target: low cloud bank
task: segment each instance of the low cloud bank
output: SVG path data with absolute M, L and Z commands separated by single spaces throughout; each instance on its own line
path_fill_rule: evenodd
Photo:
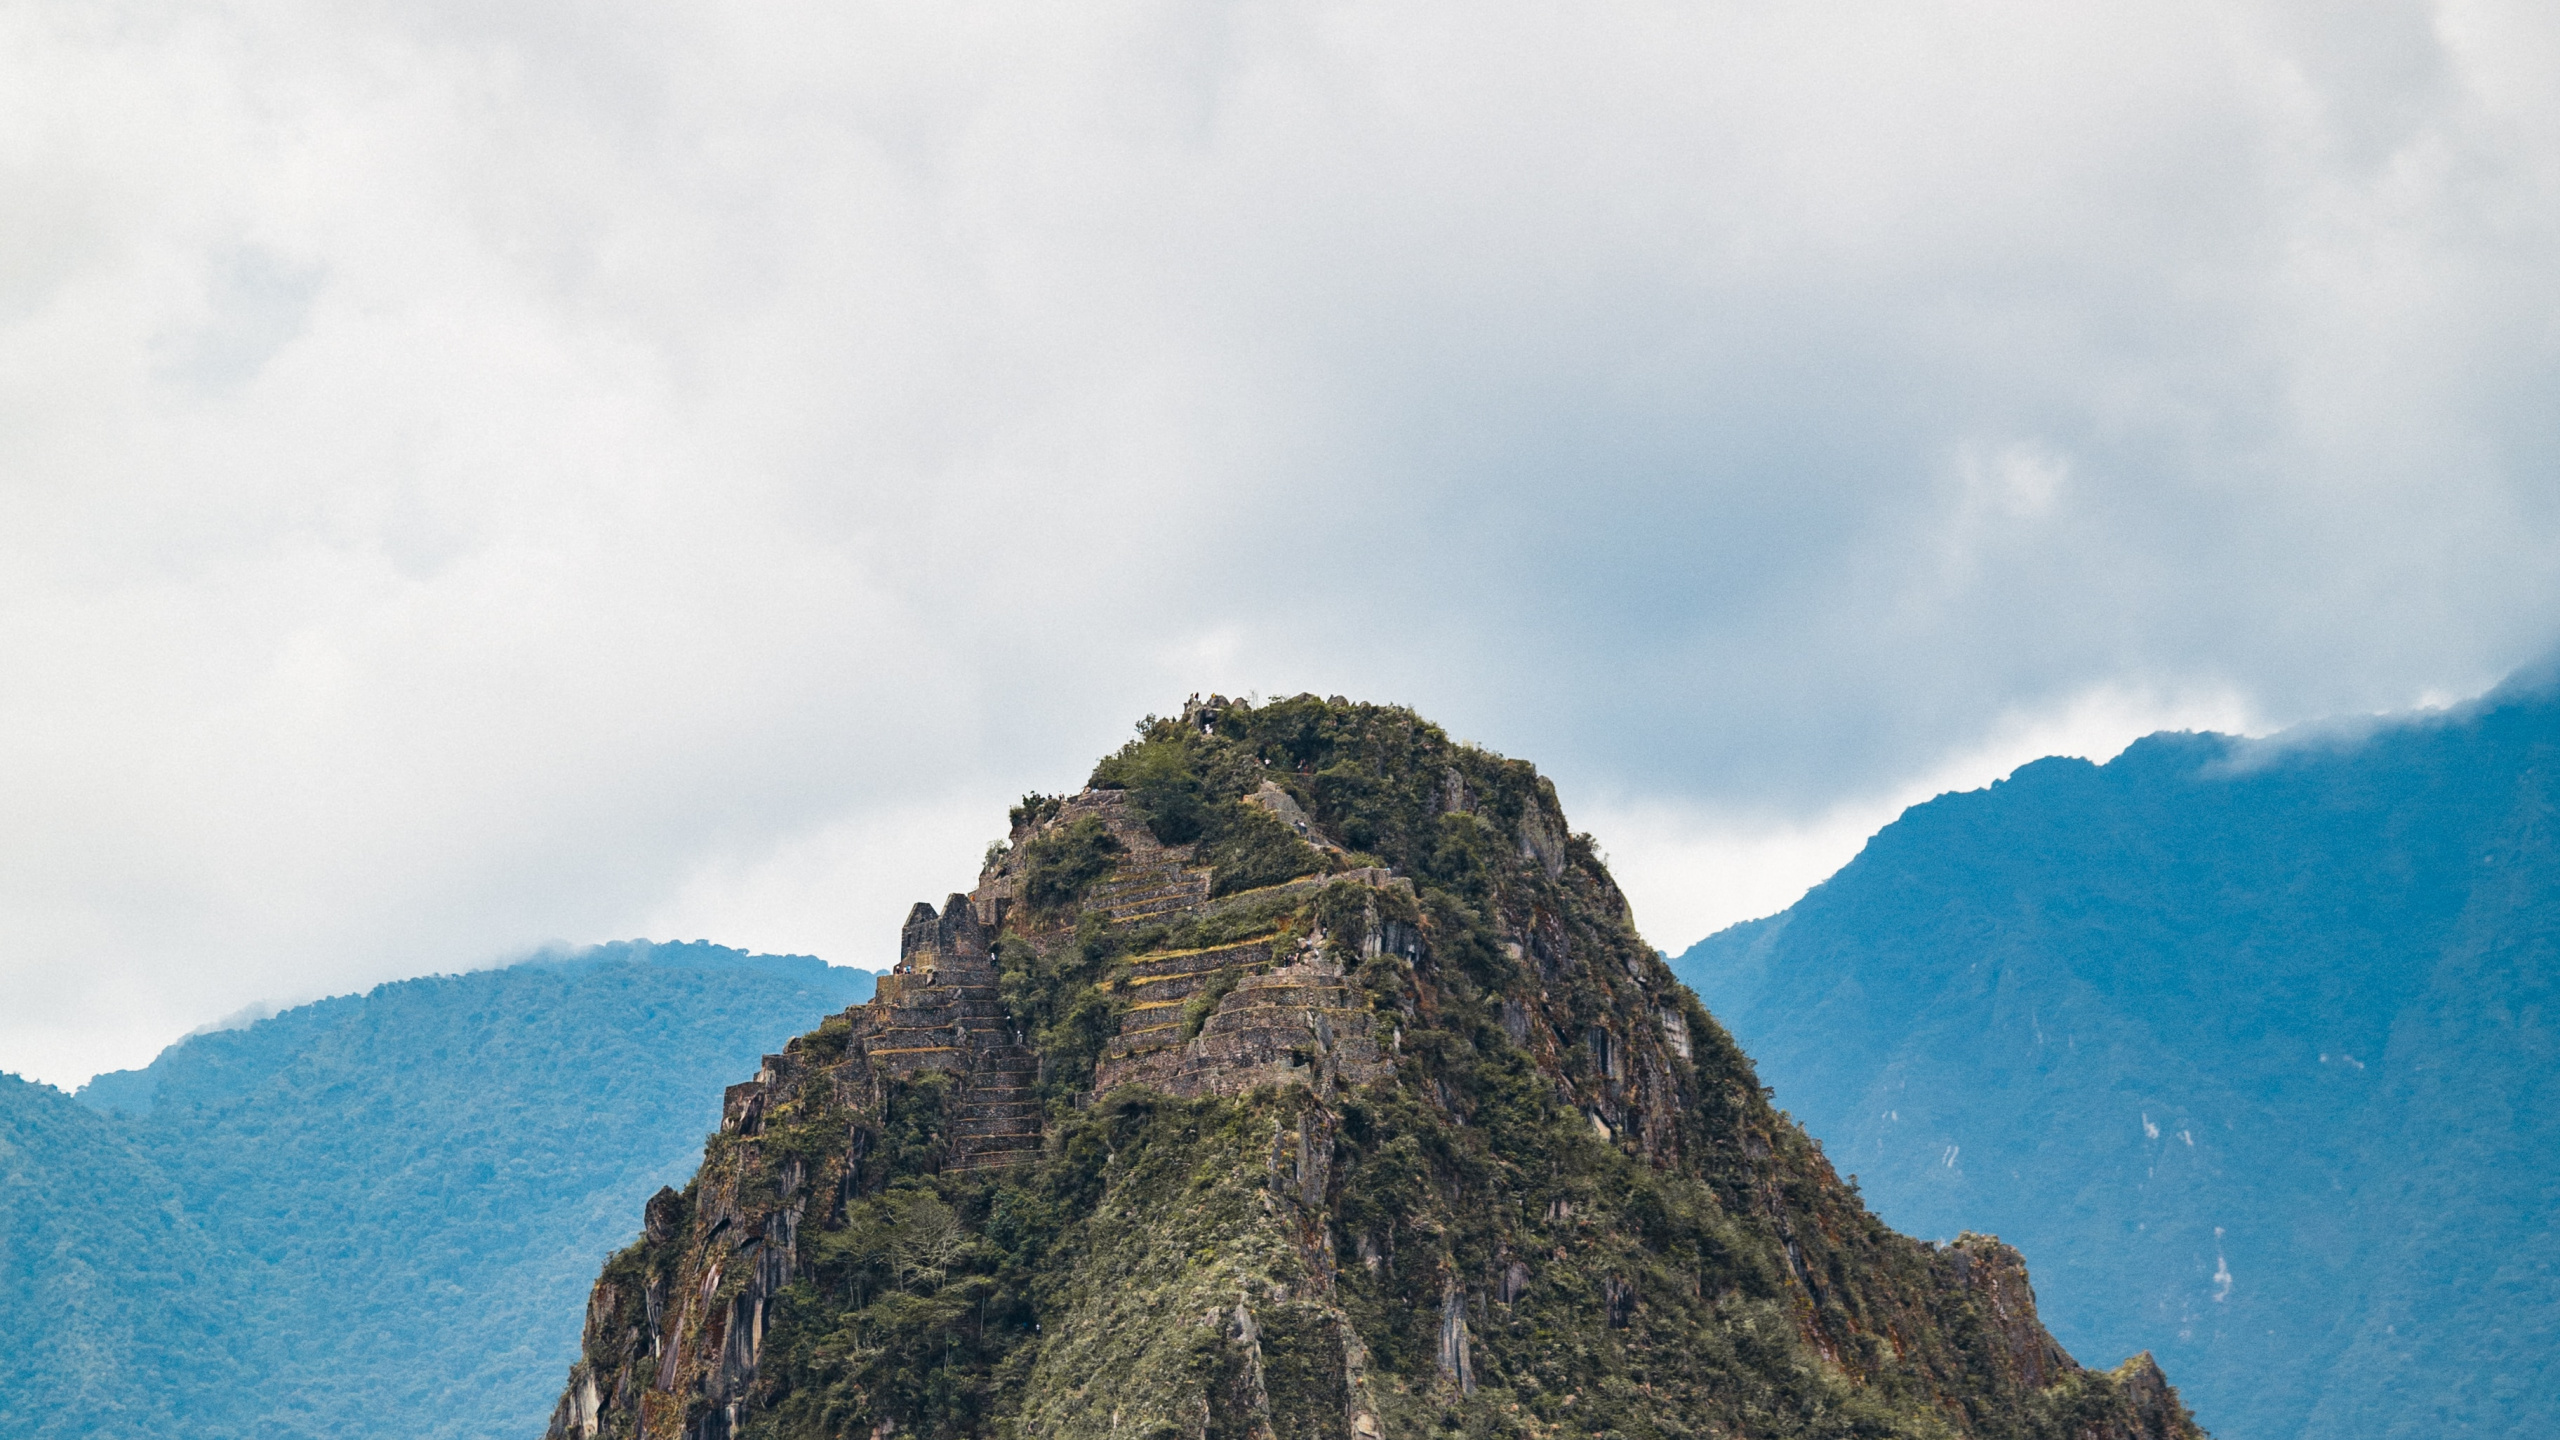
M 179 12 L 36 4 L 0 20 L 0 488 L 0 782 L 14 821 L 0 847 L 0 1061 L 55 1079 L 125 1062 L 257 995 L 307 995 L 609 934 L 689 934 L 865 964 L 908 900 L 958 885 L 1015 792 L 1074 784 L 1099 739 L 1196 689 L 1338 692 L 1406 702 L 1670 833 L 1747 868 L 1765 837 L 1822 833 L 2091 696 L 2217 697 L 2267 725 L 2477 691 L 2548 644 L 2560 600 L 2559 386 L 2560 20 L 2535 6 L 2175 6 L 2097 16 L 2022 5 L 1855 6 L 1814 16 L 1731 3 L 1590 13 L 1511 5 L 932 10 L 816 5 L 431 10 L 284 3 Z M 1620 840 L 1618 854 L 1677 945 L 1715 910 Z

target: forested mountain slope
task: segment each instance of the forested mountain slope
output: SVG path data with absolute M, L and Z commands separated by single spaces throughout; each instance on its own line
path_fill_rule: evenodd
M 2560 968 L 2560 706 L 2546 687 L 2519 684 L 2458 711 L 2251 742 L 2201 734 L 2157 734 L 2105 766 L 2050 758 L 1992 787 L 1915 806 L 1837 875 L 1784 914 L 1712 936 L 1674 964 L 1888 1221 L 1922 1236 L 1994 1230 L 2034 1259 L 2048 1323 L 2073 1348 L 2155 1347 L 2204 1423 L 2229 1440 L 2353 1437 L 2537 1437 L 2560 1434 L 2560 1233 L 2560 1057 L 2552 990 Z
M 685 1171 L 718 1117 L 717 1083 L 763 1050 L 870 991 L 872 976 L 801 957 L 751 956 L 702 945 L 613 945 L 566 959 L 389 984 L 174 1045 L 145 1070 L 100 1078 L 78 1100 L 13 1078 L 0 1082 L 0 1316 L 13 1340 L 13 1363 L 0 1369 L 0 1433 L 16 1437 L 501 1437 L 536 1429 L 576 1339 L 575 1298 L 599 1256 L 631 1236 L 640 1198 Z
M 878 997 L 793 1039 L 730 1089 L 699 1173 L 649 1200 L 643 1238 L 607 1262 L 584 1308 L 585 1342 L 551 1420 L 557 1440 L 1007 1436 L 1051 1440 L 1394 1440 L 1431 1435 L 2161 1440 L 2197 1434 L 2149 1357 L 2083 1370 L 2045 1334 L 2016 1252 L 1976 1235 L 1928 1246 L 1879 1225 L 1804 1133 L 1770 1108 L 1748 1061 L 1638 935 L 1624 897 L 1533 767 L 1454 743 L 1408 711 L 1304 696 L 1257 707 L 1212 700 L 1149 723 L 1074 796 L 1027 796 L 969 892 L 915 907 Z

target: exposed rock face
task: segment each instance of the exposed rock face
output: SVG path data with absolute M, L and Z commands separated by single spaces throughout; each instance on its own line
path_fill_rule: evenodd
M 1529 767 L 1454 745 L 1406 712 L 1301 699 L 1258 709 L 1216 701 L 1155 725 L 1074 798 L 1030 798 L 973 891 L 915 907 L 877 997 L 794 1041 L 729 1094 L 722 1127 L 688 1191 L 651 1200 L 644 1241 L 610 1261 L 590 1303 L 583 1350 L 550 1427 L 555 1440 L 971 1434 L 1381 1439 L 1461 1426 L 1469 1433 L 1850 1434 L 2160 1440 L 2197 1434 L 2147 1358 L 2109 1376 L 2080 1369 L 2042 1330 L 2019 1257 L 1978 1236 L 1938 1250 L 1883 1231 L 1795 1126 L 1769 1109 L 1746 1062 L 1634 931 L 1622 896 Z

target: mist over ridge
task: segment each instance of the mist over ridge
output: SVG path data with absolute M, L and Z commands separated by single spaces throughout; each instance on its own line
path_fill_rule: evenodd
M 2479 699 L 2438 712 L 2308 726 L 2263 740 L 2163 733 L 2108 762 L 2043 760 L 1988 788 L 1917 805 L 1793 908 L 1710 937 L 1676 966 L 1752 1054 L 1777 1093 L 1893 1223 L 1926 1235 L 1991 1229 L 2026 1251 L 2057 1334 L 2074 1346 L 2146 1336 L 2209 1428 L 2226 1437 L 2542 1434 L 2560 1415 L 2560 1381 L 2536 1339 L 2560 1321 L 2560 1254 L 2550 1250 L 2541 1180 L 2560 1149 L 2549 1106 L 2560 1054 L 2542 1010 L 2560 974 L 2560 697 L 2531 672 Z

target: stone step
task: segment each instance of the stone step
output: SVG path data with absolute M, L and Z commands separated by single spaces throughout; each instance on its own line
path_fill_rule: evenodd
M 1113 888 L 1098 886 L 1089 893 L 1089 902 L 1113 909 L 1126 909 L 1175 902 L 1195 902 L 1206 897 L 1208 887 L 1205 882 L 1195 883 L 1175 882 Z
M 1008 1101 L 994 1102 L 968 1101 L 961 1104 L 956 1118 L 964 1120 L 977 1119 L 1012 1118 L 1027 1116 L 1038 1117 L 1042 1107 L 1034 1101 Z
M 1150 930 L 1159 926 L 1188 918 L 1197 913 L 1196 904 L 1178 898 L 1167 902 L 1152 902 L 1144 906 L 1126 908 L 1106 907 L 1107 930 L 1117 933 Z
M 1147 891 L 1167 893 L 1177 890 L 1206 889 L 1210 882 L 1207 876 L 1188 871 L 1179 866 L 1156 866 L 1133 868 L 1124 864 L 1119 873 L 1094 884 L 1088 893 L 1094 897 L 1125 896 L 1133 893 Z
M 908 996 L 895 998 L 879 1009 L 885 1017 L 916 1015 L 959 1017 L 975 1019 L 998 1020 L 1005 1018 L 1006 1012 L 999 996 L 991 991 L 981 996 L 958 996 L 928 992 L 926 997 Z
M 1280 972 L 1250 977 L 1240 984 L 1236 993 L 1247 996 L 1309 993 L 1351 995 L 1357 992 L 1355 987 L 1339 978 L 1297 975 Z
M 882 1046 L 874 1043 L 865 1053 L 875 1057 L 883 1057 L 928 1054 L 947 1054 L 956 1055 L 962 1053 L 959 1047 L 950 1045 L 902 1045 Z
M 1263 935 L 1206 947 L 1148 952 L 1130 958 L 1132 976 L 1168 973 L 1200 968 L 1220 968 L 1242 960 L 1267 958 L 1276 935 Z
M 1150 845 L 1125 849 L 1114 874 L 1100 883 L 1107 884 L 1124 884 L 1151 876 L 1159 877 L 1176 876 L 1194 872 L 1179 852 L 1160 846 Z
M 1001 1117 L 978 1120 L 960 1120 L 953 1122 L 951 1133 L 956 1137 L 967 1137 L 973 1141 L 996 1137 L 1023 1135 L 1037 1137 L 1043 1128 L 1038 1117 Z
M 1346 989 L 1320 990 L 1311 987 L 1277 991 L 1261 990 L 1241 986 L 1231 993 L 1222 1008 L 1233 1010 L 1274 1008 L 1287 1009 L 1365 1009 L 1353 992 Z
M 1184 915 L 1196 909 L 1204 895 L 1189 893 L 1177 893 L 1164 896 L 1152 897 L 1123 904 L 1106 904 L 1101 907 L 1109 913 L 1113 924 L 1125 927 L 1155 918 Z
M 1171 1047 L 1182 1043 L 1180 1025 L 1176 1023 L 1145 1031 L 1121 1034 L 1106 1044 L 1106 1054 L 1112 1059 L 1121 1059 Z
M 1162 904 L 1197 904 L 1208 898 L 1208 880 L 1199 884 L 1151 884 L 1143 889 L 1125 889 L 1115 894 L 1093 894 L 1093 904 L 1100 904 L 1108 910 L 1142 910 Z
M 1304 978 L 1283 973 L 1249 976 L 1239 985 L 1236 993 L 1242 996 L 1314 993 L 1349 995 L 1355 993 L 1355 987 L 1340 980 Z
M 1137 863 L 1136 867 L 1124 860 L 1118 873 L 1093 885 L 1093 892 L 1108 894 L 1136 889 L 1164 889 L 1208 887 L 1208 876 L 1176 863 Z
M 955 1035 L 951 1026 L 924 1028 L 897 1028 L 885 1030 L 870 1038 L 869 1053 L 877 1054 L 899 1049 L 945 1047 L 960 1048 L 976 1053 L 982 1049 L 982 1043 L 975 1036 Z
M 1319 873 L 1269 885 L 1235 892 L 1219 897 L 1208 904 L 1206 914 L 1216 914 L 1293 891 L 1320 888 L 1338 879 L 1351 878 L 1353 876 Z
M 893 1008 L 941 1006 L 956 1004 L 994 1003 L 1000 1000 L 1000 987 L 990 981 L 963 985 L 947 983 L 909 987 L 884 997 L 882 1003 Z
M 1231 1029 L 1241 1026 L 1307 1026 L 1310 1012 L 1325 1017 L 1335 1028 L 1358 1022 L 1367 1013 L 1344 1006 L 1294 1005 L 1262 1005 L 1224 1006 L 1209 1018 L 1204 1028 Z
M 991 1006 L 982 1011 L 955 1007 L 936 1009 L 894 1007 L 878 1019 L 880 1029 L 951 1029 L 956 1026 L 976 1034 L 999 1037 L 992 1044 L 1011 1048 L 1012 1042 L 1010 1018 L 998 1007 Z
M 1134 1003 L 1187 999 L 1229 971 L 1211 970 L 1180 975 L 1144 978 L 1133 982 L 1126 988 Z
M 1095 884 L 1088 893 L 1091 898 L 1106 903 L 1151 895 L 1194 894 L 1205 895 L 1212 884 L 1208 875 L 1176 867 L 1165 867 L 1134 872 L 1124 867 L 1118 875 Z
M 881 1030 L 950 1030 L 953 1024 L 978 1035 L 998 1035 L 997 1045 L 1014 1044 L 1014 1028 L 1000 1004 L 988 1004 L 985 1010 L 964 1010 L 956 1004 L 931 1010 L 900 1004 L 881 1017 Z
M 992 971 L 982 975 L 955 976 L 945 973 L 929 976 L 917 974 L 882 977 L 883 982 L 895 982 L 879 992 L 879 1000 L 894 1005 L 935 1003 L 956 998 L 974 998 L 994 995 L 999 989 L 998 978 Z
M 956 1031 L 970 1035 L 976 1049 L 989 1049 L 1013 1046 L 1013 1037 L 1011 1025 L 1000 1018 L 892 1012 L 879 1018 L 873 1034 L 939 1032 L 948 1036 Z

